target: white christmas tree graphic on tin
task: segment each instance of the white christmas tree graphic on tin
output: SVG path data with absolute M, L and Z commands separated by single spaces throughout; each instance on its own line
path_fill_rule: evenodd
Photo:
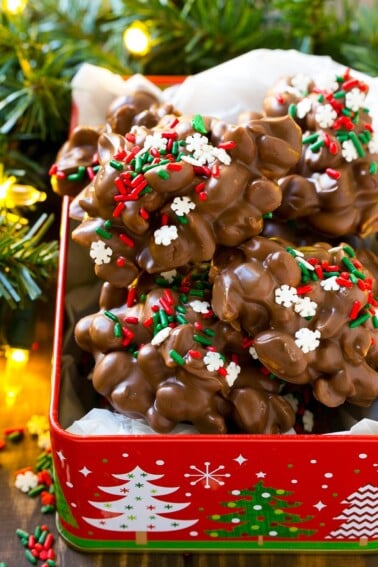
M 378 487 L 368 484 L 361 487 L 355 492 L 348 496 L 342 503 L 349 505 L 339 516 L 335 517 L 336 520 L 345 520 L 338 529 L 332 531 L 325 539 L 337 538 L 341 540 L 350 539 L 348 540 L 359 539 L 360 545 L 367 545 L 369 538 L 378 538 Z
M 151 483 L 164 476 L 151 474 L 136 466 L 131 472 L 123 474 L 115 474 L 111 476 L 126 482 L 116 486 L 97 487 L 105 493 L 119 495 L 120 499 L 102 502 L 88 501 L 92 506 L 106 513 L 102 518 L 83 518 L 86 522 L 99 529 L 120 532 L 135 532 L 135 539 L 138 544 L 147 543 L 147 532 L 165 532 L 185 529 L 195 524 L 198 520 L 171 519 L 170 514 L 185 508 L 191 503 L 166 502 L 158 498 L 177 491 L 179 487 L 169 487 L 161 486 Z

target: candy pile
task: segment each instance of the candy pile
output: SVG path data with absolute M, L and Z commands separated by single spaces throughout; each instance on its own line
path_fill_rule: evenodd
M 36 565 L 40 559 L 42 562 L 41 567 L 56 567 L 56 555 L 53 546 L 55 541 L 55 537 L 50 531 L 47 525 L 44 524 L 36 527 L 33 533 L 29 533 L 25 530 L 19 529 L 16 530 L 16 535 L 18 536 L 19 540 L 25 549 L 25 557 L 31 565 Z
M 53 185 L 59 193 L 77 194 L 73 210 L 78 223 L 72 234 L 74 241 L 88 249 L 97 275 L 103 282 L 98 311 L 80 319 L 74 334 L 80 347 L 93 355 L 92 384 L 114 409 L 130 417 L 143 417 L 156 432 L 168 433 L 180 422 L 193 424 L 201 433 L 284 433 L 300 420 L 300 432 L 325 428 L 316 424 L 322 408 L 335 408 L 346 402 L 367 407 L 378 395 L 378 319 L 377 260 L 363 252 L 363 238 L 377 231 L 378 149 L 371 118 L 365 104 L 368 86 L 347 72 L 314 79 L 303 76 L 286 77 L 267 94 L 261 113 L 244 113 L 237 125 L 199 114 L 187 116 L 172 108 L 145 108 L 142 121 L 131 98 L 115 105 L 117 115 L 130 117 L 122 128 L 111 110 L 102 129 L 94 135 L 84 128 L 74 131 L 51 170 Z M 144 119 L 149 112 L 152 117 L 149 125 Z

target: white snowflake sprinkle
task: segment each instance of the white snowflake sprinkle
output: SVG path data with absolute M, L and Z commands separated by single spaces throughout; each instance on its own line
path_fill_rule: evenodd
M 321 287 L 326 291 L 337 291 L 340 289 L 340 285 L 337 282 L 337 276 L 333 276 L 331 277 L 320 281 L 320 283 Z
M 102 241 L 96 241 L 91 244 L 89 255 L 94 260 L 96 265 L 107 264 L 111 262 L 111 258 L 113 253 L 112 249 L 108 246 Z
M 344 159 L 348 162 L 350 162 L 357 159 L 358 158 L 358 154 L 354 144 L 352 140 L 345 140 L 342 144 L 342 148 L 341 152 Z
M 218 160 L 226 165 L 230 165 L 231 161 L 231 156 L 222 148 L 213 147 L 213 153 L 214 157 L 218 159 Z
M 182 155 L 181 160 L 182 161 L 184 161 L 190 164 L 195 166 L 199 166 L 203 165 L 200 161 L 196 159 L 192 156 L 188 155 Z
M 298 102 L 296 106 L 296 116 L 300 119 L 302 119 L 311 111 L 312 105 L 311 99 L 307 97 Z
M 360 108 L 364 106 L 365 102 L 365 93 L 358 88 L 352 88 L 345 96 L 345 106 L 355 112 L 357 112 Z
M 195 152 L 202 149 L 204 145 L 205 146 L 208 145 L 208 141 L 207 137 L 202 135 L 199 133 L 195 133 L 192 135 L 187 137 L 185 141 L 186 147 L 186 149 L 190 152 Z
M 36 474 L 31 471 L 25 471 L 27 472 L 17 474 L 15 481 L 15 487 L 25 493 L 34 488 L 38 485 L 38 478 Z
M 193 155 L 194 159 L 195 159 L 202 165 L 210 164 L 214 162 L 216 158 L 215 153 L 216 148 L 214 148 L 214 146 L 208 144 L 203 146 L 202 145 L 201 149 L 195 151 Z
M 291 84 L 300 96 L 301 96 L 305 95 L 308 91 L 309 86 L 311 82 L 311 81 L 310 77 L 304 74 L 300 73 L 291 78 Z
M 232 361 L 233 362 L 230 362 L 226 368 L 227 372 L 226 377 L 225 377 L 227 382 L 230 387 L 232 387 L 238 376 L 241 370 L 241 368 L 239 365 Z
M 163 343 L 169 336 L 172 330 L 171 327 L 166 327 L 162 329 L 152 338 L 151 343 L 153 346 L 157 346 Z
M 290 307 L 296 303 L 298 299 L 297 289 L 293 287 L 286 284 L 284 284 L 275 289 L 275 301 L 276 303 L 285 307 Z
M 337 186 L 337 180 L 331 178 L 328 174 L 324 173 L 320 174 L 314 172 L 309 180 L 313 182 L 315 186 L 317 193 L 321 193 L 329 191 Z
M 162 137 L 160 133 L 155 132 L 154 134 L 147 135 L 145 140 L 143 149 L 142 150 L 143 153 L 149 149 L 154 148 L 158 149 L 159 150 L 165 150 L 167 146 L 168 140 L 167 138 Z
M 314 416 L 312 412 L 310 410 L 306 409 L 303 414 L 302 420 L 303 424 L 303 427 L 304 431 L 311 432 L 313 431 L 314 423 Z
M 160 273 L 161 277 L 162 277 L 170 283 L 173 283 L 174 279 L 177 275 L 177 270 L 173 269 L 174 270 L 165 271 Z
M 173 201 L 171 205 L 171 209 L 179 216 L 183 216 L 187 214 L 192 210 L 194 210 L 196 206 L 194 202 L 188 197 L 186 196 L 182 196 L 184 197 L 176 197 Z
M 205 314 L 209 312 L 210 308 L 210 303 L 206 301 L 194 300 L 196 301 L 192 301 L 190 305 L 195 312 Z
M 211 371 L 216 371 L 220 368 L 224 366 L 224 361 L 220 353 L 212 351 L 208 351 L 204 357 L 203 359 L 204 363 L 205 364 L 208 371 L 213 372 Z
M 322 73 L 315 77 L 315 82 L 317 87 L 321 90 L 330 92 L 334 92 L 339 89 L 339 84 L 337 80 L 337 75 L 333 72 L 325 72 L 327 73 Z
M 251 346 L 250 348 L 249 346 L 249 353 L 252 357 L 253 359 L 257 360 L 258 358 L 257 352 L 255 348 L 256 347 Z
M 315 115 L 315 119 L 321 128 L 327 128 L 331 127 L 334 121 L 337 117 L 337 113 L 329 103 L 324 105 L 320 106 L 316 109 Z
M 174 225 L 165 225 L 160 228 L 154 231 L 154 240 L 157 245 L 169 246 L 172 242 L 178 238 L 178 228 Z
M 317 304 L 308 297 L 298 297 L 298 299 L 294 307 L 295 312 L 299 314 L 302 317 L 311 317 L 315 315 L 316 314 Z
M 295 342 L 298 347 L 305 353 L 307 353 L 316 350 L 320 343 L 320 337 L 321 335 L 319 330 L 313 331 L 307 328 L 300 328 L 295 334 Z
M 371 139 L 368 144 L 368 149 L 370 153 L 374 154 L 378 154 L 378 136 L 376 136 L 374 135 Z

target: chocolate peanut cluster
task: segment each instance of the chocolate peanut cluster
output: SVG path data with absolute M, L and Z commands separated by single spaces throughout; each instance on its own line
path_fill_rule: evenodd
M 290 114 L 301 128 L 303 135 L 303 147 L 301 159 L 290 174 L 281 178 L 279 183 L 282 190 L 282 202 L 275 215 L 279 222 L 295 221 L 311 227 L 315 232 L 328 238 L 343 237 L 353 234 L 364 238 L 375 233 L 378 228 L 378 204 L 376 196 L 378 189 L 378 137 L 373 128 L 371 115 L 366 107 L 366 98 L 369 89 L 366 83 L 356 78 L 347 70 L 343 74 L 327 73 L 314 80 L 304 74 L 283 78 L 268 93 L 264 102 L 264 113 L 268 116 L 282 116 Z
M 256 237 L 240 246 L 231 259 L 221 252 L 214 259 L 213 275 L 214 281 L 212 305 L 218 317 L 236 328 L 240 328 L 253 338 L 253 346 L 256 358 L 276 376 L 291 384 L 310 384 L 317 399 L 328 407 L 336 407 L 346 402 L 367 407 L 378 395 L 378 318 L 377 283 L 372 274 L 361 262 L 353 249 L 347 244 L 331 247 L 324 243 L 297 249 L 262 237 Z
M 247 432 L 252 433 L 283 433 L 294 424 L 294 413 L 290 405 L 279 393 L 281 381 L 263 371 L 261 366 L 250 354 L 250 341 L 246 335 L 216 317 L 211 306 L 212 286 L 207 277 L 208 268 L 203 266 L 183 275 L 176 271 L 159 275 L 156 279 L 148 278 L 129 288 L 122 302 L 114 308 L 114 298 L 121 295 L 120 289 L 104 283 L 99 312 L 79 320 L 75 332 L 78 345 L 94 355 L 95 363 L 92 380 L 95 389 L 103 395 L 117 411 L 131 417 L 144 417 L 153 429 L 161 433 L 169 433 L 179 422 L 190 422 L 201 433 Z
M 128 286 L 141 271 L 156 273 L 180 267 L 188 263 L 194 264 L 211 260 L 218 245 L 233 247 L 262 231 L 264 215 L 271 213 L 281 203 L 281 191 L 276 180 L 288 171 L 299 158 L 301 145 L 299 128 L 290 117 L 260 119 L 249 123 L 246 127 L 229 125 L 220 120 L 199 115 L 178 117 L 166 115 L 155 128 L 135 127 L 125 137 L 115 133 L 101 135 L 98 144 L 99 171 L 79 202 L 87 215 L 73 233 L 73 239 L 81 245 L 89 247 L 97 276 L 119 287 Z

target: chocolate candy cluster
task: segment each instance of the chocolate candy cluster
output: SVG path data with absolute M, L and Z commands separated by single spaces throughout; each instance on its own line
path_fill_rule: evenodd
M 95 362 L 92 377 L 94 388 L 118 411 L 132 417 L 144 417 L 156 432 L 168 433 L 180 422 L 192 423 L 200 433 L 284 433 L 299 421 L 292 400 L 314 400 L 319 407 L 334 408 L 348 402 L 366 407 L 378 396 L 377 297 L 377 261 L 374 254 L 355 250 L 347 243 L 313 243 L 317 233 L 334 238 L 355 235 L 362 237 L 376 230 L 376 142 L 369 114 L 363 104 L 367 88 L 347 73 L 322 85 L 300 77 L 285 79 L 267 95 L 262 114 L 245 115 L 237 126 L 203 115 L 184 116 L 168 105 L 145 108 L 148 100 L 136 95 L 143 108 L 128 101 L 117 101 L 109 112 L 104 129 L 96 131 L 76 130 L 62 149 L 51 171 L 61 191 L 73 194 L 65 185 L 74 182 L 81 214 L 72 239 L 89 249 L 96 275 L 104 281 L 98 311 L 79 320 L 74 333 L 80 347 L 92 354 Z M 289 241 L 279 238 L 280 228 L 293 219 L 299 225 L 289 231 L 293 238 Z M 90 178 L 72 179 L 82 169 Z
M 278 222 L 296 221 L 300 225 L 305 224 L 319 234 L 332 238 L 354 234 L 364 238 L 375 233 L 378 228 L 378 137 L 374 132 L 372 119 L 366 106 L 367 84 L 351 75 L 348 70 L 342 74 L 330 73 L 321 76 L 315 81 L 303 74 L 281 79 L 269 92 L 264 102 L 264 113 L 268 116 L 282 116 L 290 114 L 301 128 L 303 135 L 303 146 L 301 159 L 290 174 L 281 178 L 282 203 L 275 213 Z

